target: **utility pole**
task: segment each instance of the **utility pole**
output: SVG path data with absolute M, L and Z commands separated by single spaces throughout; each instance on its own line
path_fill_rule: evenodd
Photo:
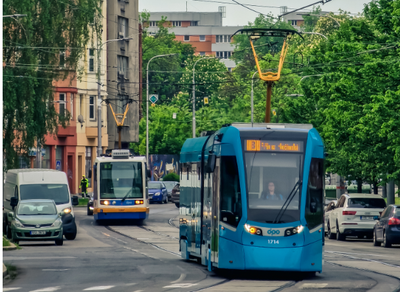
M 392 180 L 388 183 L 387 192 L 387 204 L 395 204 L 395 187 L 394 180 Z
M 201 58 L 194 63 L 193 70 L 193 74 L 192 89 L 192 93 L 193 97 L 192 102 L 192 137 L 195 138 L 196 136 L 196 127 L 195 108 L 195 67 L 198 61 L 199 62 L 200 60 L 211 59 L 215 59 L 215 57 L 204 57 L 206 58 Z
M 336 174 L 336 197 L 338 200 L 341 196 L 341 195 L 345 193 L 345 187 L 343 179 L 343 177 Z
M 252 81 L 251 94 L 251 121 L 252 125 L 254 121 L 253 117 L 254 115 L 254 88 L 253 90 L 254 82 L 254 77 L 257 72 L 258 74 L 258 71 L 254 72 L 254 73 L 252 77 Z

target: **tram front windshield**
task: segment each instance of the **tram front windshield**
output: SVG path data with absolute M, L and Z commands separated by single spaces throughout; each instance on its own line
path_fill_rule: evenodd
M 100 163 L 100 199 L 118 199 L 143 198 L 143 187 L 142 164 L 139 162 L 109 162 L 105 163 Z
M 248 220 L 264 223 L 283 223 L 294 222 L 300 220 L 300 190 L 299 186 L 302 173 L 301 168 L 303 158 L 303 154 L 298 153 L 246 152 L 245 155 L 246 171 L 248 195 Z M 292 198 L 287 208 L 283 207 L 289 196 Z M 280 211 L 282 215 L 278 215 Z

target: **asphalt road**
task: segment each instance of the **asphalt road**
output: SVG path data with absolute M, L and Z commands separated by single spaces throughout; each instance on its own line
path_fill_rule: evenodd
M 327 239 L 325 247 L 325 263 L 323 273 L 311 278 L 304 279 L 290 273 L 261 273 L 249 272 L 209 273 L 206 268 L 194 262 L 187 262 L 180 259 L 178 250 L 176 220 L 178 209 L 172 203 L 165 205 L 151 205 L 150 218 L 141 226 L 136 226 L 131 222 L 123 224 L 119 222 L 108 225 L 98 225 L 93 221 L 93 217 L 87 216 L 85 208 L 74 208 L 78 226 L 78 237 L 72 241 L 65 240 L 63 246 L 57 246 L 50 242 L 31 243 L 21 242 L 22 250 L 5 251 L 3 261 L 17 267 L 17 277 L 13 280 L 5 280 L 3 291 L 111 291 L 127 291 L 134 292 L 157 291 L 299 291 L 307 290 L 340 291 L 396 291 L 396 287 L 400 287 L 400 246 L 389 249 L 382 247 L 373 247 L 371 241 L 363 240 L 349 240 L 342 242 Z

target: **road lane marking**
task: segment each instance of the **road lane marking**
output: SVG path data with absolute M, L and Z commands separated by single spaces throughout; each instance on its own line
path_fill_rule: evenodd
M 21 287 L 12 287 L 8 288 L 3 288 L 3 291 L 12 291 L 21 289 Z
M 102 232 L 102 234 L 106 235 L 106 236 L 110 237 L 110 235 Z
M 182 273 L 178 279 L 174 281 L 173 281 L 169 283 L 178 283 L 182 281 L 186 278 L 186 274 L 184 274 Z
M 56 272 L 61 271 L 59 272 L 63 271 L 66 271 L 70 269 L 42 269 L 42 271 L 47 271 L 45 272 L 49 271 L 47 272 L 54 271 L 58 271 Z
M 362 258 L 353 256 L 346 253 L 338 252 L 331 252 L 327 251 L 328 253 L 332 253 L 340 255 L 348 258 L 362 260 L 371 262 L 378 263 L 388 266 L 396 268 L 400 268 L 400 266 L 376 260 L 374 260 L 366 258 Z
M 182 283 L 180 284 L 175 284 L 167 286 L 162 287 L 164 288 L 188 288 L 196 285 L 198 284 L 186 283 Z
M 96 287 L 92 287 L 84 289 L 83 291 L 96 290 L 107 290 L 112 288 L 116 286 L 94 286 Z
M 329 284 L 327 283 L 304 283 L 301 287 L 300 285 L 300 289 L 318 289 L 326 287 Z
M 58 286 L 54 287 L 43 288 L 39 289 L 30 291 L 31 292 L 47 292 L 56 291 L 62 288 Z
M 138 284 L 136 283 L 128 283 L 124 285 L 128 286 L 132 286 Z
M 128 244 L 128 243 L 120 239 L 116 238 L 114 238 L 114 239 L 126 244 Z
M 43 260 L 50 259 L 48 260 L 55 259 L 75 259 L 76 257 L 67 256 L 61 257 L 23 257 L 7 256 L 8 257 L 3 257 L 3 260 L 7 261 L 8 260 Z

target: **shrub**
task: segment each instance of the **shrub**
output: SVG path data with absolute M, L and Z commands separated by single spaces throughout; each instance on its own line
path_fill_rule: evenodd
M 175 173 L 170 173 L 168 174 L 163 177 L 163 181 L 175 181 L 179 182 L 179 175 Z

